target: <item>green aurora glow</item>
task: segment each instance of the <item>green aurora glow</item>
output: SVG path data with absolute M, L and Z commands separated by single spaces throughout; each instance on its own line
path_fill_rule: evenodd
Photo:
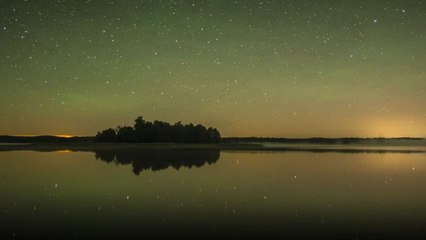
M 138 114 L 149 120 L 157 119 L 171 122 L 198 123 L 219 128 L 223 136 L 271 136 L 302 137 L 321 136 L 328 137 L 351 136 L 373 137 L 426 136 L 426 2 L 410 0 L 398 1 L 224 1 L 160 1 L 52 1 L 0 1 L 0 134 L 58 134 L 93 135 L 100 129 L 121 124 L 131 124 Z

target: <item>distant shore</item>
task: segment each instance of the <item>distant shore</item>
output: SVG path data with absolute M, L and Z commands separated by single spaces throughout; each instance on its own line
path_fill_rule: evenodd
M 202 150 L 251 151 L 290 151 L 295 152 L 299 151 L 320 153 L 325 152 L 358 153 L 426 153 L 426 139 L 422 138 L 410 138 L 406 137 L 394 138 L 276 138 L 254 137 L 226 137 L 222 138 L 221 143 L 121 143 L 114 142 L 108 143 L 95 142 L 95 138 L 90 136 L 71 137 L 51 136 L 47 135 L 43 136 L 16 136 L 0 135 L 0 151 L 62 151 L 66 150 L 71 151 L 83 151 L 114 150 L 116 151 L 153 149 Z
M 396 146 L 340 145 L 333 144 L 329 145 L 311 144 L 300 145 L 296 144 L 274 144 L 246 143 L 231 143 L 209 144 L 195 144 L 173 143 L 107 143 L 85 142 L 73 142 L 69 143 L 23 143 L 19 144 L 13 143 L 9 144 L 5 143 L 0 144 L 0 151 L 39 151 L 43 152 L 58 151 L 79 151 L 90 152 L 99 150 L 130 151 L 139 151 L 156 149 L 160 150 L 164 149 L 187 150 L 209 150 L 238 151 L 266 151 L 295 152 L 313 152 L 318 153 L 327 152 L 350 153 L 426 153 L 426 146 Z
M 220 143 L 225 144 L 253 144 L 262 143 L 297 144 L 339 144 L 343 145 L 348 144 L 365 144 L 372 145 L 370 144 L 381 145 L 413 145 L 426 146 L 426 138 L 414 137 L 395 137 L 391 138 L 375 137 L 364 138 L 360 137 L 348 137 L 328 138 L 322 137 L 300 138 L 269 137 L 268 137 L 222 137 Z M 57 135 L 20 136 L 10 135 L 0 135 L 0 143 L 96 143 L 94 136 L 70 136 L 65 137 Z

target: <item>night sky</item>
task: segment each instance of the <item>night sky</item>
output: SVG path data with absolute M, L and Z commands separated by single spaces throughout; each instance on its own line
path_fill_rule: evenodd
M 240 0 L 196 1 L 171 0 L 143 1 L 82 1 L 0 0 L 0 134 L 53 134 L 94 135 L 98 130 L 119 125 L 131 125 L 139 114 L 149 121 L 157 119 L 170 122 L 197 123 L 218 128 L 223 136 L 342 137 L 397 137 L 401 136 L 426 137 L 426 1 L 413 0 L 389 1 L 372 0 L 368 1 L 244 1 Z

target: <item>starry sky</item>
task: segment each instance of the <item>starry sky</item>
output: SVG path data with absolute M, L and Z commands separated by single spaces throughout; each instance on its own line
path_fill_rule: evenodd
M 157 119 L 170 122 L 197 123 L 218 128 L 223 136 L 324 137 L 397 137 L 401 136 L 426 137 L 426 1 L 340 0 L 319 1 L 214 0 L 210 1 L 162 0 L 116 1 L 90 0 L 84 1 L 0 0 L 0 134 L 53 134 L 94 135 L 98 130 L 119 125 L 132 125 L 135 118 L 140 115 L 151 121 Z

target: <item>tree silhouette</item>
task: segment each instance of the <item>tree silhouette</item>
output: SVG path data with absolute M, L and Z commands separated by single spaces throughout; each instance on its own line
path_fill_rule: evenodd
M 125 127 L 118 127 L 117 132 L 117 141 L 122 142 L 135 142 L 137 141 L 135 132 L 133 128 L 128 126 L 123 126 Z
M 99 132 L 98 132 L 95 138 L 96 141 L 103 142 L 116 142 L 117 140 L 117 135 L 115 130 L 111 128 L 109 128 Z
M 134 127 L 126 126 L 122 127 L 118 126 L 116 130 L 109 128 L 98 133 L 95 138 L 95 141 L 102 142 L 164 142 L 187 143 L 219 143 L 221 139 L 219 131 L 215 128 L 207 128 L 200 124 L 195 125 L 191 123 L 184 125 L 180 122 L 178 122 L 172 125 L 166 122 L 156 120 L 153 122 L 146 121 L 140 116 L 135 119 Z

